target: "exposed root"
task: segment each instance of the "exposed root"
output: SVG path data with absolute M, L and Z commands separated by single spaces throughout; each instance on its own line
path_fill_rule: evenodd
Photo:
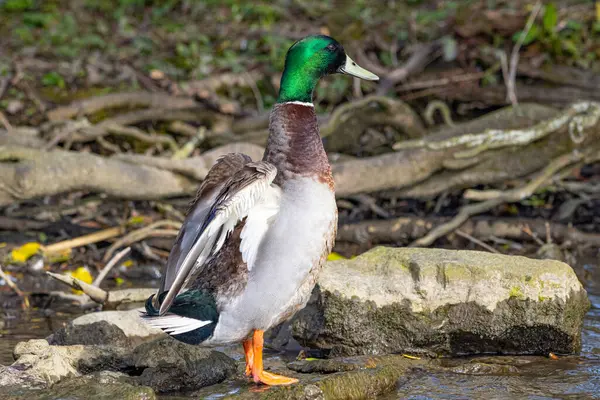
M 336 241 L 359 244 L 367 247 L 377 244 L 388 244 L 407 245 L 411 242 L 422 237 L 430 230 L 447 222 L 450 218 L 423 218 L 412 216 L 402 217 L 384 220 L 368 220 L 352 224 L 344 224 L 339 227 Z M 513 240 L 519 242 L 530 242 L 546 235 L 546 221 L 538 219 L 510 218 L 501 219 L 495 218 L 476 217 L 467 221 L 460 227 L 460 231 L 482 241 L 488 241 Z M 600 234 L 583 232 L 566 224 L 551 223 L 552 240 L 558 243 L 565 244 L 569 243 L 573 246 L 589 246 L 596 247 L 600 246 Z
M 135 108 L 144 107 L 166 109 L 176 109 L 191 108 L 197 106 L 196 102 L 190 98 L 177 97 L 159 93 L 145 92 L 132 92 L 130 93 L 117 93 L 94 97 L 73 103 L 67 106 L 58 107 L 46 113 L 50 121 L 59 121 L 82 116 L 93 114 L 102 110 L 114 108 Z
M 460 227 L 469 217 L 488 211 L 501 204 L 519 201 L 531 196 L 539 187 L 551 179 L 558 171 L 584 159 L 584 154 L 579 152 L 573 152 L 562 156 L 552 162 L 538 174 L 539 175 L 525 186 L 507 191 L 496 197 L 476 204 L 467 205 L 462 207 L 457 215 L 450 221 L 433 229 L 425 236 L 411 243 L 411 246 L 429 246 L 436 240 Z

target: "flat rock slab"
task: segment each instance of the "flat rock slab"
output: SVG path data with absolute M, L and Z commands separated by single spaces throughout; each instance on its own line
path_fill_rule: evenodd
M 572 269 L 562 262 L 480 252 L 433 249 L 378 247 L 354 259 L 329 262 L 321 274 L 311 302 L 296 318 L 293 324 L 293 336 L 303 345 L 330 351 L 330 356 L 367 354 L 420 353 L 445 356 L 492 353 L 499 354 L 522 354 L 575 353 L 580 350 L 583 319 L 589 307 L 587 295 Z
M 37 339 L 18 343 L 14 350 L 15 363 L 9 367 L 1 367 L 0 390 L 16 395 L 14 388 L 46 389 L 55 387 L 72 378 L 85 378 L 98 373 L 111 373 L 120 374 L 119 380 L 134 386 L 146 386 L 159 393 L 191 391 L 221 382 L 236 372 L 236 362 L 224 354 L 213 350 L 185 344 L 167 336 L 137 345 L 133 345 L 119 328 L 103 320 L 87 325 L 71 325 L 48 338 L 53 344 L 46 339 Z M 102 344 L 90 344 L 86 338 L 86 333 Z M 110 338 L 115 339 L 115 344 L 110 344 Z M 118 396 L 112 398 L 125 398 Z
M 153 390 L 149 387 L 130 383 L 126 381 L 127 375 L 111 372 L 102 372 L 90 375 L 66 379 L 46 390 L 36 390 L 26 387 L 0 387 L 0 398 L 7 400 L 53 400 L 57 399 L 82 400 L 155 400 L 156 396 Z

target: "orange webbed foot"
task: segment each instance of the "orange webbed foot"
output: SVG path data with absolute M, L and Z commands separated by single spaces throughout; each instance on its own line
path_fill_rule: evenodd
M 254 382 L 273 386 L 286 385 L 290 385 L 298 382 L 298 379 L 283 376 L 264 371 L 263 366 L 263 336 L 264 332 L 260 330 L 255 330 L 252 338 L 253 358 L 251 372 Z M 246 342 L 244 342 L 244 348 L 246 348 Z
M 286 377 L 281 375 L 274 374 L 263 370 L 258 376 L 254 376 L 254 381 L 257 383 L 262 383 L 270 386 L 289 385 L 294 384 L 300 382 L 295 378 Z

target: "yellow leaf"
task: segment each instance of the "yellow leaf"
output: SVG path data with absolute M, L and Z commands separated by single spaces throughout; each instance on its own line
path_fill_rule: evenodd
M 91 274 L 87 268 L 83 267 L 80 267 L 75 270 L 69 272 L 69 275 L 82 281 L 86 283 L 91 284 L 93 281 Z M 81 294 L 84 293 L 78 290 L 72 289 L 73 293 L 77 294 Z
M 596 1 L 596 21 L 599 22 L 600 22 L 600 1 Z
M 11 251 L 11 257 L 13 261 L 17 262 L 22 263 L 26 262 L 29 258 L 35 254 L 40 250 L 41 244 L 36 242 L 29 242 Z
M 130 259 L 127 260 L 122 263 L 123 266 L 127 267 L 131 267 L 133 265 L 133 261 Z
M 75 270 L 69 272 L 69 275 L 82 281 L 86 283 L 90 284 L 93 282 L 93 278 L 91 274 L 87 268 L 85 267 L 80 267 Z
M 0 244 L 0 248 L 3 248 L 7 246 L 7 243 L 5 242 L 1 242 Z
M 328 261 L 343 260 L 347 258 L 343 256 L 338 253 L 334 252 L 331 252 L 327 258 Z
M 143 224 L 145 220 L 145 217 L 140 215 L 136 216 L 132 216 L 127 222 L 128 225 L 136 225 Z
M 116 277 L 115 280 L 117 286 L 119 286 L 123 284 L 124 283 L 124 279 L 120 278 L 121 277 Z
M 403 357 L 410 359 L 416 360 L 420 360 L 422 358 L 418 357 L 405 354 L 402 354 Z

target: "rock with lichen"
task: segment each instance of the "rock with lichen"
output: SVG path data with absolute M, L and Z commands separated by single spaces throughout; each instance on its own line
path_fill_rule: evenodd
M 296 318 L 293 324 L 293 336 L 303 345 L 328 350 L 331 356 L 344 355 L 400 353 L 422 353 L 447 356 L 491 353 L 502 354 L 522 354 L 575 353 L 580 350 L 583 319 L 589 307 L 587 295 L 571 267 L 559 261 L 533 259 L 480 252 L 433 249 L 378 247 L 354 259 L 329 262 L 321 274 L 311 302 Z

